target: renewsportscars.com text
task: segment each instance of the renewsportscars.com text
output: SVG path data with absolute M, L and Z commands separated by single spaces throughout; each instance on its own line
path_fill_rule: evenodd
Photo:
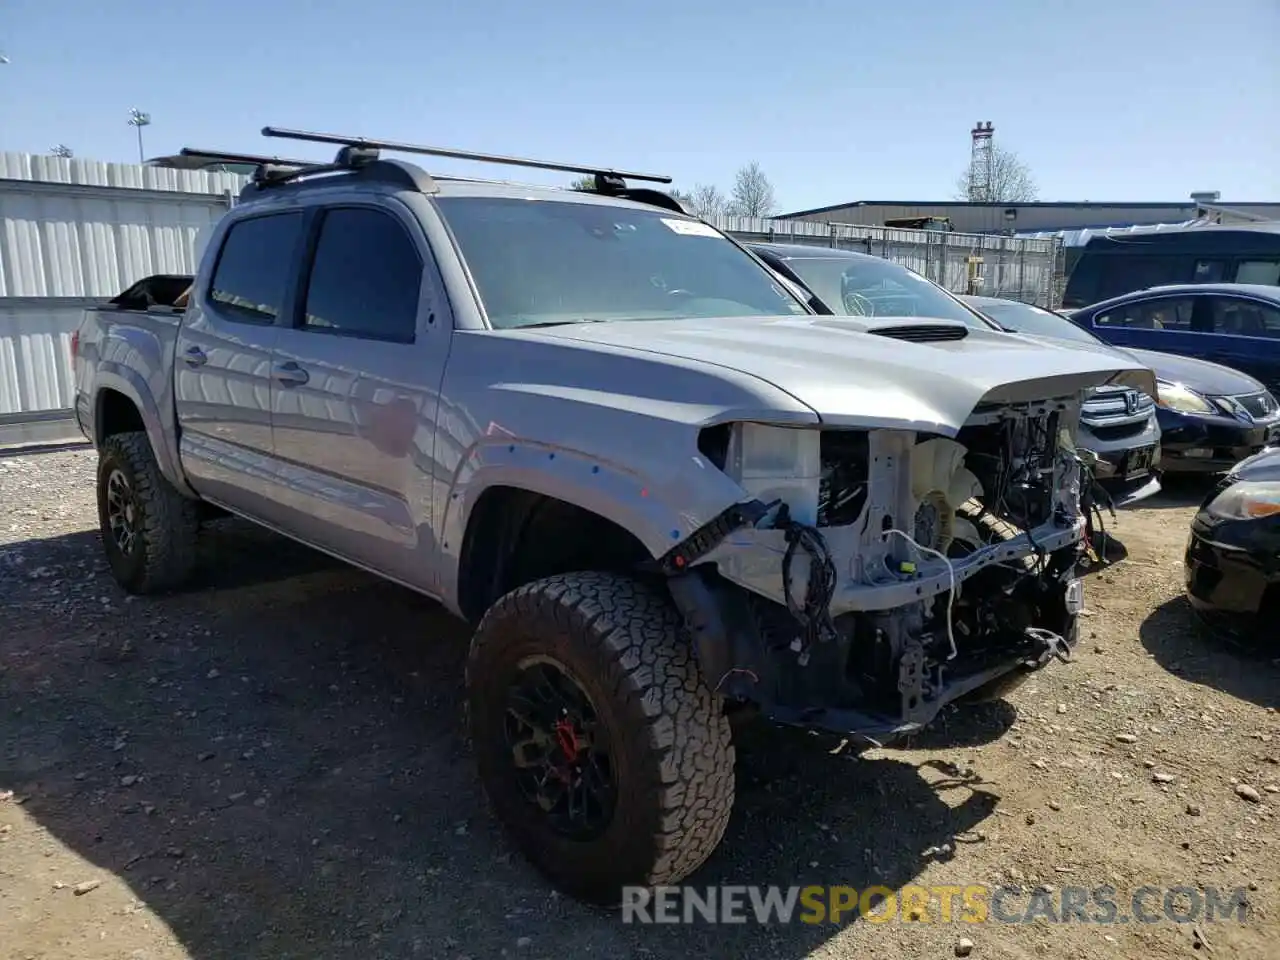
M 1224 888 L 1183 885 L 1166 887 L 1140 886 L 1125 894 L 1110 886 L 1065 886 L 1052 890 L 1008 885 L 909 885 L 896 890 L 880 885 L 858 889 L 847 886 L 745 886 L 623 888 L 622 917 L 624 923 L 689 924 L 693 923 L 840 924 L 862 918 L 870 922 L 943 923 L 1021 923 L 1044 922 L 1107 924 L 1177 922 L 1182 923 L 1228 921 L 1247 922 L 1248 898 L 1244 887 Z

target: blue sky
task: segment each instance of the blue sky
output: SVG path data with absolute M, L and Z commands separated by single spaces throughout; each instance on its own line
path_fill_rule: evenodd
M 948 199 L 968 159 L 970 126 L 979 118 L 995 122 L 997 144 L 1016 151 L 1033 171 L 1044 200 L 1178 200 L 1193 190 L 1218 189 L 1226 201 L 1280 200 L 1280 0 L 969 0 L 825 0 L 649 0 L 649 4 L 472 0 L 454 5 L 396 0 L 224 0 L 210 5 L 138 0 L 5 0 L 0 16 L 0 122 L 0 151 L 45 152 L 61 141 L 82 157 L 129 162 L 138 149 L 126 115 L 134 104 L 152 113 L 146 154 L 171 153 L 183 145 L 323 157 L 328 151 L 263 140 L 257 131 L 267 123 L 671 173 L 682 187 L 709 181 L 727 188 L 740 164 L 756 159 L 770 178 L 784 211 L 857 199 Z M 436 164 L 437 169 L 503 176 L 495 169 Z M 556 174 L 530 174 L 530 181 L 563 182 Z

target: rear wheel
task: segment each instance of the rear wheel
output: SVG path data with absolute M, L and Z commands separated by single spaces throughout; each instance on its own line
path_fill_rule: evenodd
M 188 579 L 195 566 L 199 520 L 198 503 L 182 495 L 161 473 L 145 433 L 136 431 L 111 435 L 102 444 L 99 456 L 97 494 L 101 538 L 108 563 L 115 579 L 128 593 L 145 594 L 176 588 Z
M 719 844 L 728 822 L 734 795 L 734 752 L 722 704 L 702 679 L 674 608 L 663 594 L 632 579 L 604 573 L 579 573 L 550 577 L 520 588 L 499 600 L 485 616 L 473 639 L 467 668 L 469 723 L 479 774 L 495 812 L 519 848 L 539 870 L 572 896 L 598 903 L 617 904 L 623 886 L 676 883 L 697 869 Z

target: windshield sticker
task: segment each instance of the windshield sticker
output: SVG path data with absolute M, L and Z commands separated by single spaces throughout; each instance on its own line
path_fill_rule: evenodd
M 660 218 L 663 223 L 675 233 L 686 236 L 695 236 L 715 238 L 722 237 L 713 227 L 701 222 L 690 220 L 666 218 Z

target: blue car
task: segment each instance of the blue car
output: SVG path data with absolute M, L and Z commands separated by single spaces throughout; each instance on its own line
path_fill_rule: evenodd
M 1163 470 L 1170 472 L 1224 472 L 1248 456 L 1280 443 L 1280 408 L 1274 395 L 1280 391 L 1280 288 L 1245 284 L 1191 284 L 1152 288 L 1103 301 L 1068 314 L 1075 325 L 1146 360 L 1158 375 Z
M 1070 312 L 1071 320 L 1113 345 L 1177 354 L 1225 365 L 1250 375 L 1274 394 L 1280 393 L 1280 287 L 1257 284 L 1186 284 L 1155 287 L 1115 297 Z

